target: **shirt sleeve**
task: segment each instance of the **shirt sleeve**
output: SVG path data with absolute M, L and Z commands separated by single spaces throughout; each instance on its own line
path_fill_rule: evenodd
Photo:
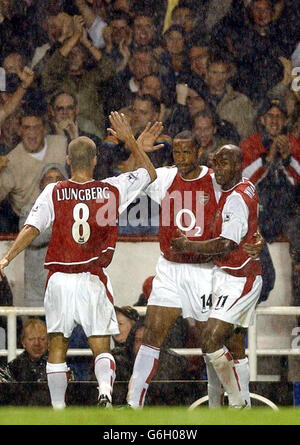
M 141 167 L 140 169 L 130 172 L 122 174 L 116 177 L 112 177 L 105 180 L 105 181 L 118 189 L 119 193 L 119 215 L 123 212 L 149 184 L 152 181 L 147 170 Z
M 44 232 L 53 223 L 54 219 L 54 207 L 52 197 L 53 188 L 55 187 L 56 183 L 52 183 L 47 185 L 37 199 L 30 212 L 24 224 L 25 225 L 30 225 L 36 227 L 40 232 Z
M 156 169 L 157 177 L 146 189 L 145 192 L 152 200 L 160 205 L 162 200 L 165 196 L 168 189 L 172 183 L 175 177 L 177 172 L 176 168 L 161 167 Z
M 237 194 L 231 194 L 227 199 L 222 212 L 222 228 L 220 236 L 224 238 L 229 239 L 235 242 L 239 245 L 246 234 L 248 230 L 248 222 L 249 210 L 246 204 L 241 195 Z

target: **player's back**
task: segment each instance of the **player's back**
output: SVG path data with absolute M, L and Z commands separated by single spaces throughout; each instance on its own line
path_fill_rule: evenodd
M 119 193 L 117 188 L 108 183 L 94 180 L 83 183 L 78 183 L 71 180 L 59 181 L 53 188 L 52 195 L 54 218 L 51 240 L 49 244 L 45 262 L 45 267 L 51 270 L 67 272 L 74 272 L 93 271 L 108 266 L 112 259 L 117 238 L 117 223 L 119 200 Z

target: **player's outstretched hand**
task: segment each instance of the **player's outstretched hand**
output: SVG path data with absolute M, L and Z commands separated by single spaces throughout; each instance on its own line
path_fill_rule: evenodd
M 4 268 L 8 266 L 9 262 L 6 258 L 2 258 L 0 261 L 0 282 L 1 282 L 5 275 L 4 270 Z
M 145 152 L 149 152 L 154 151 L 160 148 L 164 147 L 164 144 L 153 145 L 161 133 L 163 128 L 162 122 L 155 122 L 152 126 L 150 121 L 145 128 L 138 138 L 137 141 L 139 148 Z
M 254 234 L 255 242 L 256 243 L 247 243 L 243 246 L 243 250 L 253 259 L 257 259 L 259 256 L 262 250 L 265 243 L 264 239 L 259 231 L 258 231 Z
M 112 128 L 108 128 L 107 131 L 120 140 L 124 142 L 130 138 L 134 138 L 134 136 L 132 130 L 128 121 L 126 117 L 123 113 L 119 114 L 116 110 L 115 112 L 111 112 L 109 116 L 109 120 Z
M 184 253 L 186 249 L 186 244 L 188 240 L 186 236 L 183 232 L 178 229 L 178 237 L 176 238 L 172 238 L 171 241 L 171 247 L 173 251 L 180 253 Z

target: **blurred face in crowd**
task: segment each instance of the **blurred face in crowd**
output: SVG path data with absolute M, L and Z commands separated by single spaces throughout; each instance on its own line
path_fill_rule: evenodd
M 71 50 L 68 57 L 69 65 L 68 69 L 70 74 L 72 74 L 76 75 L 82 73 L 84 69 L 84 65 L 86 58 L 85 52 L 84 52 L 83 48 L 79 45 L 77 45 Z
M 115 0 L 114 4 L 113 6 L 114 10 L 125 11 L 126 13 L 130 13 L 130 4 L 129 0 Z
M 283 128 L 285 124 L 286 120 L 284 113 L 278 108 L 274 106 L 273 107 L 269 109 L 267 113 L 264 114 L 261 118 L 261 122 L 264 126 L 266 131 L 271 137 L 275 137 L 281 134 Z
M 22 56 L 18 53 L 10 53 L 3 61 L 3 67 L 6 73 L 6 74 L 11 73 L 17 74 L 21 71 L 23 70 L 24 66 L 23 59 L 22 61 Z
M 55 122 L 59 123 L 66 120 L 70 120 L 74 122 L 75 122 L 77 113 L 78 113 L 78 106 L 75 105 L 73 97 L 67 94 L 63 93 L 56 97 L 53 107 L 51 111 L 53 118 Z
M 4 17 L 9 19 L 12 17 L 13 5 L 13 0 L 1 0 L 0 3 L 0 12 Z
M 118 45 L 119 45 L 121 41 L 127 37 L 129 32 L 129 28 L 126 20 L 124 19 L 115 19 L 117 20 L 112 20 L 109 25 L 112 30 L 112 40 L 113 44 Z
M 204 110 L 205 106 L 205 102 L 202 97 L 198 95 L 198 94 L 195 90 L 191 89 L 189 89 L 186 102 L 186 103 L 190 117 L 194 116 L 197 113 Z
M 183 35 L 178 31 L 174 30 L 173 29 L 166 37 L 166 47 L 168 52 L 172 55 L 177 55 L 182 53 L 184 49 L 185 44 Z
M 256 0 L 253 5 L 252 9 L 253 19 L 256 25 L 263 27 L 267 26 L 272 20 L 272 9 L 270 4 L 269 1 L 265 0 Z
M 22 118 L 19 133 L 23 143 L 25 150 L 30 153 L 37 153 L 43 148 L 44 144 L 45 129 L 41 118 L 34 116 L 26 116 Z
M 208 49 L 206 47 L 200 46 L 195 46 L 190 49 L 189 54 L 190 63 L 191 67 L 191 70 L 197 74 L 202 77 L 205 77 L 207 70 L 208 53 Z
M 155 28 L 152 21 L 151 17 L 143 16 L 139 16 L 135 18 L 133 26 L 133 39 L 136 45 L 138 46 L 142 46 L 151 45 L 154 36 L 154 32 Z
M 183 7 L 184 8 L 176 8 L 173 13 L 172 15 L 171 22 L 173 26 L 173 24 L 180 25 L 184 29 L 186 33 L 190 32 L 193 28 L 193 21 L 194 23 L 193 15 L 191 10 Z
M 158 113 L 153 110 L 152 104 L 150 101 L 137 98 L 133 103 L 132 112 L 131 125 L 135 133 L 144 130 L 148 122 L 152 122 L 152 123 L 158 119 Z
M 1 127 L 1 139 L 7 146 L 12 148 L 16 146 L 18 143 L 20 139 L 19 132 L 19 118 L 16 114 L 12 114 L 4 121 Z
M 226 63 L 220 62 L 214 62 L 210 63 L 208 67 L 206 80 L 210 90 L 210 93 L 216 95 L 223 95 L 228 80 L 230 76 L 229 67 Z
M 161 83 L 159 77 L 150 75 L 151 76 L 144 77 L 142 81 L 141 87 L 141 91 L 140 91 L 142 95 L 147 94 L 149 94 L 155 97 L 159 100 L 161 100 L 162 92 Z
M 48 346 L 48 338 L 46 329 L 43 325 L 36 324 L 38 325 L 30 325 L 25 328 L 25 334 L 22 340 L 22 344 L 24 349 L 26 350 L 33 360 L 37 360 L 45 354 L 47 350 Z
M 133 351 L 134 355 L 136 355 L 139 349 L 143 342 L 143 336 L 145 328 L 143 327 L 141 327 L 137 329 L 135 333 L 133 345 Z
M 126 340 L 131 330 L 135 323 L 135 321 L 125 316 L 125 315 L 118 311 L 116 311 L 116 315 L 119 327 L 120 334 L 114 335 L 114 338 L 117 342 L 121 343 L 125 343 Z
M 153 73 L 154 69 L 154 63 L 153 58 L 151 53 L 147 52 L 137 52 L 132 55 L 130 62 L 129 60 L 129 66 L 131 71 L 133 75 L 136 80 L 141 80 L 145 77 L 148 76 Z
M 40 183 L 40 188 L 42 192 L 46 186 L 51 183 L 55 183 L 59 181 L 61 181 L 65 179 L 64 177 L 58 168 L 51 168 L 45 173 Z
M 200 117 L 200 116 L 195 119 L 193 128 L 193 132 L 196 134 L 200 147 L 206 149 L 210 148 L 213 142 L 213 138 L 215 133 L 216 133 L 216 128 L 213 123 L 211 118 L 207 117 Z

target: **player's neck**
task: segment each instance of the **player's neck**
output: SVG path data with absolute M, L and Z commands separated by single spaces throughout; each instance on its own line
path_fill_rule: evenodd
M 73 172 L 72 173 L 71 180 L 75 182 L 82 183 L 87 182 L 93 180 L 93 177 L 90 171 L 81 171 L 75 172 L 77 171 Z
M 185 173 L 181 173 L 182 178 L 187 180 L 191 180 L 196 179 L 198 178 L 202 170 L 202 166 L 198 166 L 198 167 L 190 171 Z

